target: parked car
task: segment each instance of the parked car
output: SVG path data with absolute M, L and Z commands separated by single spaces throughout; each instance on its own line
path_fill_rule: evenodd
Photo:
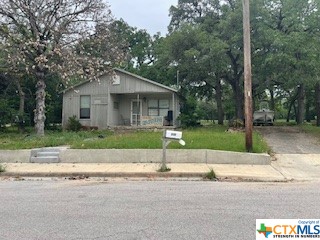
M 269 103 L 263 102 L 261 104 L 260 102 L 259 110 L 255 111 L 253 115 L 253 124 L 256 125 L 273 125 L 274 121 L 274 111 L 270 110 L 268 104 Z

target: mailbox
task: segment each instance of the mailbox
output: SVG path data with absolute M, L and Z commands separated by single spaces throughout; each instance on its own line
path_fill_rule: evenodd
M 163 141 L 163 149 L 162 164 L 161 169 L 167 170 L 168 169 L 166 166 L 166 149 L 168 145 L 171 141 L 178 141 L 183 147 L 186 144 L 184 140 L 182 140 L 182 132 L 180 131 L 165 130 L 163 134 L 162 143 Z
M 179 131 L 166 130 L 165 133 L 165 138 L 169 139 L 173 139 L 178 140 L 182 139 L 182 133 L 183 132 Z

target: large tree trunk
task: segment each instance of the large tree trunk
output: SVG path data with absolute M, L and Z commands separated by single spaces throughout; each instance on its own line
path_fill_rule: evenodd
M 236 54 L 234 55 L 231 50 L 230 48 L 227 52 L 226 52 L 230 59 L 232 68 L 232 76 L 226 76 L 226 79 L 232 87 L 233 92 L 234 96 L 235 106 L 235 110 L 236 118 L 239 119 L 244 120 L 244 110 L 243 105 L 244 107 L 243 98 L 243 93 L 241 89 L 240 82 L 240 80 L 243 74 L 243 66 L 242 68 L 238 61 L 240 60 L 240 54 Z
M 320 83 L 317 83 L 315 89 L 315 99 L 316 111 L 316 115 L 317 119 L 316 124 L 318 126 L 320 126 Z
M 298 88 L 298 100 L 297 117 L 297 124 L 302 124 L 304 122 L 305 106 L 305 91 L 304 86 L 305 85 L 301 84 L 300 85 Z
M 19 132 L 22 133 L 25 131 L 24 125 L 25 125 L 24 113 L 25 105 L 25 94 L 21 85 L 19 81 L 20 80 L 16 80 L 16 84 L 18 89 L 19 97 L 19 104 L 18 121 L 17 125 L 18 123 Z
M 274 112 L 275 108 L 275 103 L 274 96 L 274 92 L 272 88 L 269 89 L 270 93 L 270 110 L 273 110 Z
M 287 115 L 286 122 L 289 123 L 290 119 L 290 117 L 292 106 L 290 106 L 288 110 Z
M 305 107 L 306 110 L 305 111 L 306 121 L 310 123 L 311 122 L 310 109 L 310 102 L 308 98 L 307 99 Z
M 19 81 L 17 81 L 17 85 L 19 96 L 19 111 L 18 111 L 20 116 L 23 116 L 24 115 L 25 101 L 25 94 L 23 90 Z
M 291 111 L 294 106 L 294 104 L 296 100 L 297 95 L 293 96 L 292 95 L 289 105 L 288 110 L 287 117 L 286 121 L 289 122 L 290 120 Z
M 287 114 L 286 122 L 289 123 L 290 122 L 290 118 L 292 106 L 293 104 L 290 103 Z
M 221 80 L 219 79 L 217 79 L 215 88 L 216 92 L 215 98 L 216 98 L 217 107 L 218 119 L 218 123 L 219 125 L 223 125 L 224 116 L 222 100 L 222 93 Z
M 239 119 L 243 120 L 244 119 L 243 102 L 243 94 L 240 86 L 239 81 L 236 81 L 236 83 L 233 87 L 234 98 L 235 104 L 235 108 L 236 118 Z
M 46 85 L 44 79 L 44 73 L 38 73 L 38 81 L 36 85 L 36 106 L 34 118 L 35 125 L 35 129 L 38 136 L 44 136 L 44 132 L 45 120 L 46 119 L 45 114 L 45 98 L 46 94 L 45 91 Z

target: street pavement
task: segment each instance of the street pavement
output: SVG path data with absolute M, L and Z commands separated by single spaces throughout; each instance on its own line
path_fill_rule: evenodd
M 319 200 L 320 202 L 319 183 L 313 182 L 275 183 L 251 182 L 174 181 L 170 179 L 161 181 L 130 181 L 117 178 L 113 180 L 109 179 L 57 180 L 44 179 L 40 180 L 18 181 L 8 180 L 0 181 L 0 204 L 1 208 L 0 221 L 0 239 L 9 240 L 34 240 L 39 239 L 62 240 L 124 240 L 131 239 L 180 240 L 191 239 L 240 240 L 255 239 L 256 231 L 256 219 L 317 219 L 320 215 Z

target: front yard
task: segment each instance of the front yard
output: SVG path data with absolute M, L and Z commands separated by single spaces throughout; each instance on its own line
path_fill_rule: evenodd
M 38 137 L 32 133 L 26 134 L 19 134 L 13 131 L 7 131 L 0 134 L 0 149 L 27 149 L 44 147 L 65 146 L 69 146 L 74 149 L 110 149 L 114 148 L 119 149 L 162 149 L 162 130 L 152 131 L 117 132 L 105 131 L 82 131 L 78 132 L 58 131 L 47 131 L 45 137 Z M 226 126 L 221 126 L 216 125 L 208 127 L 203 127 L 191 129 L 183 129 L 183 140 L 187 143 L 184 147 L 175 142 L 171 143 L 167 148 L 180 149 L 206 149 L 245 152 L 245 137 L 243 132 L 237 131 L 228 132 Z M 258 133 L 254 132 L 253 141 L 253 150 L 257 153 L 264 153 L 269 151 L 268 147 L 266 143 Z

